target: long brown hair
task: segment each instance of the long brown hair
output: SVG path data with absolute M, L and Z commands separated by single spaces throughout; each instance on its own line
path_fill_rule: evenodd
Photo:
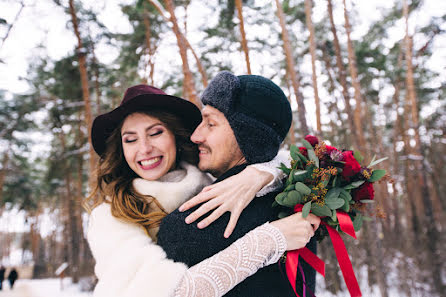
M 158 227 L 161 221 L 167 214 L 161 205 L 155 197 L 143 195 L 137 192 L 132 185 L 133 179 L 138 177 L 136 173 L 129 167 L 124 157 L 121 136 L 121 128 L 125 118 L 113 132 L 107 140 L 106 146 L 106 150 L 99 160 L 96 170 L 96 181 L 92 193 L 84 200 L 84 206 L 89 212 L 95 207 L 104 202 L 110 203 L 112 215 L 125 221 L 140 225 L 148 231 L 153 228 Z M 158 119 L 174 134 L 177 152 L 176 165 L 182 160 L 194 165 L 198 164 L 198 150 L 196 145 L 190 141 L 190 137 L 193 131 L 185 128 L 180 118 L 166 111 L 150 111 L 143 111 L 139 112 Z

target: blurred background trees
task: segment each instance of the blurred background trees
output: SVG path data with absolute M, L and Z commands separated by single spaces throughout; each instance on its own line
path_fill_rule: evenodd
M 279 0 L 271 1 L 239 0 L 197 1 L 193 0 L 129 1 L 121 5 L 122 16 L 128 24 L 128 33 L 114 32 L 101 22 L 97 11 L 78 0 L 54 1 L 54 5 L 67 15 L 67 33 L 76 38 L 71 51 L 58 58 L 50 57 L 43 42 L 30 61 L 26 80 L 30 90 L 19 94 L 0 89 L 0 216 L 19 208 L 24 216 L 24 234 L 0 231 L 0 260 L 7 261 L 14 243 L 19 238 L 24 261 L 34 263 L 34 277 L 50 277 L 61 263 L 68 262 L 73 279 L 92 274 L 94 262 L 85 239 L 87 216 L 80 203 L 88 193 L 95 156 L 89 144 L 89 128 L 95 116 L 118 105 L 126 88 L 134 84 L 148 83 L 200 105 L 198 98 L 210 79 L 222 70 L 230 70 L 238 74 L 261 74 L 280 84 L 292 103 L 294 114 L 293 125 L 284 146 L 294 143 L 308 133 L 313 133 L 338 146 L 361 150 L 368 160 L 374 155 L 390 157 L 383 164 L 392 177 L 391 183 L 376 185 L 376 201 L 387 216 L 366 223 L 357 242 L 346 240 L 361 286 L 375 287 L 375 295 L 391 296 L 391 290 L 398 290 L 407 296 L 439 296 L 446 291 L 444 278 L 446 255 L 440 248 L 445 246 L 446 172 L 445 162 L 446 140 L 446 84 L 443 74 L 431 69 L 437 39 L 444 38 L 446 15 L 429 18 L 429 22 L 418 26 L 415 15 L 425 13 L 423 0 L 395 1 L 391 8 L 380 10 L 381 18 L 370 24 L 362 34 L 351 34 L 361 25 L 355 4 L 345 0 L 322 0 L 318 7 L 310 0 Z M 327 277 L 321 287 L 335 294 L 345 288 L 329 241 L 321 243 L 319 252 L 327 264 Z M 13 33 L 12 27 L 25 7 L 23 1 L 17 8 L 17 17 L 9 22 L 0 17 L 3 32 L 2 46 Z M 116 54 L 105 63 L 99 53 L 105 47 Z M 201 19 L 190 19 L 192 9 L 204 10 Z M 163 51 L 170 52 L 171 60 L 164 60 Z

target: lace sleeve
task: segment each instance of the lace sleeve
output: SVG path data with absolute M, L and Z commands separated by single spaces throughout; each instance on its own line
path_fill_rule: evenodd
M 286 242 L 282 233 L 275 227 L 268 223 L 265 224 L 251 231 L 224 250 L 213 256 L 188 269 L 175 292 L 175 297 L 195 297 L 200 296 L 215 297 L 219 297 L 225 294 L 238 284 L 255 273 L 261 268 L 277 262 L 286 249 Z
M 274 159 L 268 162 L 262 163 L 253 164 L 249 165 L 261 171 L 267 172 L 273 175 L 273 180 L 262 188 L 256 195 L 256 197 L 260 197 L 277 190 L 283 186 L 282 181 L 284 177 L 283 171 L 279 169 L 280 164 L 283 163 L 289 167 L 291 161 L 290 156 L 290 152 L 286 150 L 280 150 Z

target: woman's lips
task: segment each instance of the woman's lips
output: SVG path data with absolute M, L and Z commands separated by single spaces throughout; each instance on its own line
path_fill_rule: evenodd
M 159 166 L 162 161 L 162 156 L 158 156 L 150 159 L 146 159 L 144 160 L 138 161 L 138 163 L 143 170 L 149 170 Z

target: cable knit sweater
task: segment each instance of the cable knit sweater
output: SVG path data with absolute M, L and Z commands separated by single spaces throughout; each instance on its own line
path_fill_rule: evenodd
M 95 272 L 99 280 L 94 292 L 94 297 L 113 297 L 154 296 L 158 297 L 177 296 L 200 296 L 219 297 L 226 293 L 236 285 L 261 268 L 277 261 L 286 249 L 284 236 L 270 224 L 266 224 L 255 229 L 226 249 L 188 269 L 184 263 L 176 263 L 166 258 L 164 251 L 152 241 L 143 228 L 135 224 L 125 222 L 112 216 L 109 203 L 103 203 L 94 209 L 91 214 L 87 236 L 93 255 L 96 260 Z M 135 179 L 133 185 L 139 193 L 156 197 L 168 213 L 175 209 L 185 201 L 196 194 L 205 186 L 211 182 L 210 178 L 195 167 L 187 164 L 181 164 L 182 169 L 171 172 L 158 181 L 148 181 L 141 179 Z

